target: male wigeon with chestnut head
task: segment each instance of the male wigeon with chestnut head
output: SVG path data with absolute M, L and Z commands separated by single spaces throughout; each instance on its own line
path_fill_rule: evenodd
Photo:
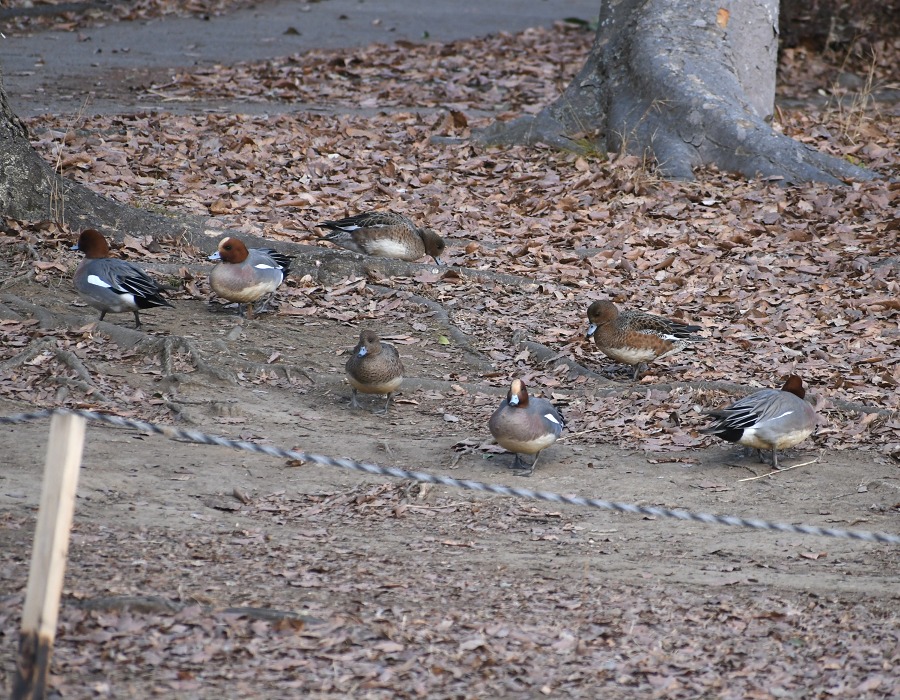
M 693 335 L 703 327 L 688 324 L 638 311 L 620 311 L 611 301 L 595 301 L 589 307 L 587 312 L 589 323 L 587 338 L 593 337 L 598 348 L 611 359 L 634 367 L 633 379 L 637 379 L 648 362 L 675 353 L 696 342 L 704 340 L 701 336 Z
M 100 321 L 104 320 L 106 313 L 133 312 L 136 329 L 142 327 L 138 310 L 161 306 L 173 307 L 162 295 L 163 289 L 138 266 L 133 262 L 109 257 L 109 246 L 104 236 L 96 229 L 84 229 L 72 249 L 82 251 L 86 255 L 77 267 L 74 277 L 74 285 L 79 294 L 87 303 L 100 311 Z
M 716 419 L 710 426 L 700 430 L 701 433 L 714 435 L 724 440 L 756 449 L 761 462 L 763 450 L 771 450 L 773 467 L 778 470 L 777 451 L 795 446 L 812 434 L 817 424 L 817 415 L 810 404 L 805 400 L 805 391 L 802 380 L 798 375 L 790 375 L 781 390 L 763 389 L 742 398 L 725 408 L 705 412 Z
M 540 398 L 530 398 L 525 385 L 521 379 L 516 378 L 512 382 L 506 398 L 491 416 L 489 423 L 489 430 L 499 445 L 516 454 L 511 468 L 520 471 L 522 476 L 531 476 L 541 451 L 553 444 L 560 436 L 566 424 L 562 414 L 548 400 Z M 531 454 L 536 455 L 531 465 L 527 465 L 521 458 L 520 454 Z
M 421 228 L 405 216 L 391 212 L 368 212 L 334 221 L 326 221 L 318 225 L 334 232 L 325 238 L 341 247 L 362 254 L 411 261 L 418 260 L 427 254 L 433 258 L 438 265 L 442 264 L 440 257 L 446 247 L 443 238 L 430 228 Z
M 288 273 L 292 258 L 271 249 L 255 248 L 250 249 L 238 238 L 231 236 L 220 240 L 217 252 L 209 256 L 209 260 L 220 261 L 213 269 L 209 276 L 210 286 L 216 294 L 230 301 L 238 303 L 239 315 L 244 316 L 244 304 L 251 304 L 247 314 L 247 318 L 252 318 L 254 310 L 252 304 L 267 295 L 271 296 L 281 284 Z M 255 312 L 262 312 L 265 308 L 267 300 Z

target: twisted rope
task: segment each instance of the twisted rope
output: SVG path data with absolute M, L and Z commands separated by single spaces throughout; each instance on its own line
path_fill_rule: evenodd
M 754 518 L 711 514 L 609 501 L 598 499 L 474 481 L 333 457 L 209 435 L 198 431 L 154 424 L 115 415 L 83 410 L 49 409 L 35 412 L 0 417 L 0 424 L 15 424 L 47 418 L 54 414 L 73 415 L 119 427 L 129 428 L 195 443 L 220 446 L 279 458 L 297 460 L 376 475 L 383 475 L 426 483 L 555 503 L 560 503 L 633 514 L 712 524 L 889 544 L 900 544 L 900 535 L 775 522 Z

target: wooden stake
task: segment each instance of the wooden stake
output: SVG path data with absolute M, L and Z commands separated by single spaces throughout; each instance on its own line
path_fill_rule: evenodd
M 57 621 L 73 515 L 77 484 L 83 448 L 86 420 L 80 416 L 68 414 L 53 414 L 51 423 L 39 514 L 35 534 L 20 636 L 19 653 L 12 695 L 13 700 L 36 700 L 44 698 Z

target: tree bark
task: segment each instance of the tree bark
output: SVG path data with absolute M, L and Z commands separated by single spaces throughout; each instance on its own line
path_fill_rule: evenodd
M 543 144 L 575 151 L 624 152 L 654 159 L 662 175 L 675 179 L 693 179 L 693 169 L 706 164 L 749 177 L 760 176 L 785 182 L 867 180 L 875 178 L 872 172 L 813 149 L 773 130 L 769 123 L 773 111 L 778 27 L 778 0 L 601 0 L 600 20 L 591 54 L 563 94 L 538 114 L 491 126 L 473 137 L 486 145 Z
M 10 107 L 0 73 L 0 214 L 22 221 L 53 221 L 77 231 L 90 227 L 96 228 L 113 237 L 138 232 L 156 237 L 181 239 L 202 233 L 203 217 L 164 216 L 121 204 L 96 193 L 85 186 L 63 178 L 35 151 L 30 142 L 27 128 Z

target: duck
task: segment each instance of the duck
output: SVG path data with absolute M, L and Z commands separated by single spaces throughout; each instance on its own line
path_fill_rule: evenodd
M 701 433 L 714 435 L 729 442 L 736 443 L 756 449 L 761 463 L 763 460 L 763 450 L 771 450 L 773 467 L 778 470 L 777 451 L 795 446 L 811 435 L 817 425 L 817 415 L 812 407 L 805 399 L 805 391 L 801 376 L 791 374 L 781 389 L 763 389 L 742 398 L 727 407 L 705 412 L 716 419 L 711 425 L 700 430 Z
M 520 378 L 514 378 L 506 397 L 489 419 L 489 430 L 499 445 L 516 455 L 510 469 L 520 471 L 522 476 L 530 476 L 533 472 L 541 452 L 555 442 L 560 436 L 566 424 L 561 412 L 546 399 L 529 397 L 526 386 Z M 531 454 L 536 455 L 531 465 L 527 465 L 521 457 L 522 454 Z
M 220 261 L 209 274 L 210 286 L 217 295 L 229 301 L 237 302 L 239 315 L 244 316 L 244 304 L 251 304 L 246 316 L 251 319 L 254 313 L 253 303 L 267 295 L 271 296 L 281 284 L 289 272 L 293 258 L 271 249 L 263 248 L 254 248 L 248 249 L 243 241 L 233 236 L 223 238 L 219 243 L 217 251 L 207 258 L 213 261 Z M 265 310 L 268 299 L 255 312 L 260 313 Z
M 677 352 L 694 343 L 704 341 L 704 337 L 693 335 L 703 327 L 688 324 L 638 311 L 620 311 L 611 301 L 594 301 L 587 310 L 589 325 L 586 337 L 593 338 L 598 348 L 611 359 L 634 367 L 633 379 L 636 381 L 649 362 Z
M 420 228 L 405 216 L 391 212 L 368 212 L 334 221 L 325 221 L 318 225 L 334 232 L 326 235 L 326 239 L 341 247 L 361 254 L 398 259 L 408 261 L 416 261 L 427 254 L 433 258 L 436 264 L 441 265 L 440 255 L 444 252 L 446 245 L 442 237 L 430 228 Z
M 387 394 L 387 399 L 383 408 L 376 412 L 380 414 L 387 414 L 393 394 L 398 390 L 403 380 L 404 368 L 398 352 L 394 346 L 381 341 L 375 330 L 364 330 L 360 332 L 359 340 L 345 366 L 345 370 L 352 389 L 351 408 L 360 408 L 357 399 L 357 392 L 369 394 Z
M 109 257 L 110 249 L 105 237 L 96 229 L 88 228 L 81 232 L 77 242 L 71 249 L 83 252 L 85 257 L 76 268 L 73 280 L 77 292 L 87 303 L 100 311 L 99 321 L 103 321 L 107 313 L 117 313 L 132 312 L 135 320 L 135 329 L 141 328 L 139 310 L 163 306 L 174 308 L 170 302 L 162 296 L 163 288 L 139 266 L 133 262 Z

